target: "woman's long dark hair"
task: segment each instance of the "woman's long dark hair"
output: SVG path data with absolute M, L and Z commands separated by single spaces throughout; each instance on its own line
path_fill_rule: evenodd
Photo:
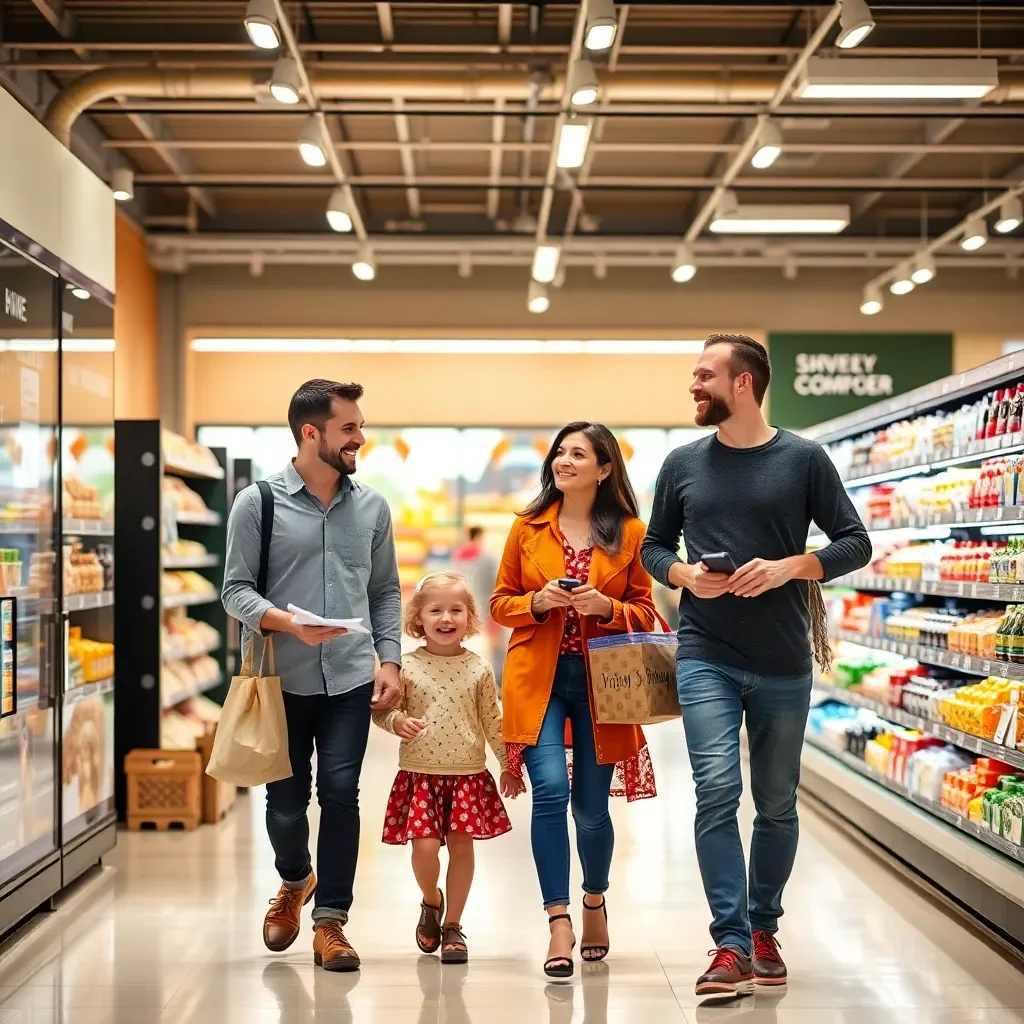
M 610 475 L 599 484 L 591 516 L 591 543 L 601 547 L 611 554 L 616 554 L 621 547 L 624 521 L 628 518 L 639 518 L 638 502 L 629 478 L 619 445 L 611 431 L 604 424 L 579 421 L 568 424 L 558 432 L 541 469 L 541 492 L 520 515 L 528 519 L 536 517 L 562 498 L 554 480 L 553 463 L 566 437 L 575 433 L 583 434 L 591 444 L 600 465 L 610 467 Z

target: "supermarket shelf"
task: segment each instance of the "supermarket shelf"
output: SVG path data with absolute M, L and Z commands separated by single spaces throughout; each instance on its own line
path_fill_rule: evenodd
M 224 469 L 220 467 L 212 468 L 204 465 L 171 462 L 165 459 L 163 466 L 164 472 L 177 476 L 194 479 L 221 480 L 225 477 Z
M 72 704 L 84 698 L 114 691 L 114 677 L 109 677 L 105 679 L 79 685 L 68 689 L 63 697 L 66 705 Z
M 813 688 L 833 700 L 848 705 L 867 709 L 891 722 L 938 738 L 981 756 L 994 758 L 1024 769 L 1024 752 L 995 743 L 951 728 L 942 723 L 911 714 L 903 710 L 858 694 L 844 688 L 816 681 Z
M 951 825 L 955 828 L 970 835 L 1019 863 L 1024 863 L 1024 847 L 1017 846 L 937 802 L 912 792 L 901 784 L 873 770 L 863 761 L 845 751 L 838 751 L 821 742 L 817 738 L 807 735 L 806 742 L 820 751 L 836 759 L 848 768 Z
M 210 511 L 198 512 L 177 511 L 175 515 L 176 522 L 180 525 L 220 526 L 222 519 L 218 513 Z
M 869 532 L 874 533 L 913 529 L 923 529 L 946 526 L 951 527 L 967 527 L 991 524 L 1000 524 L 1008 526 L 1017 526 L 1024 525 L 1024 506 L 998 506 L 992 507 L 954 510 L 942 513 L 923 513 L 919 515 L 906 517 L 882 518 L 867 521 L 865 525 Z M 824 538 L 823 531 L 815 529 L 809 533 L 809 539 Z
M 207 682 L 200 683 L 168 695 L 161 697 L 161 708 L 165 710 L 172 708 L 192 697 L 202 694 L 220 685 L 223 681 L 223 677 L 218 673 L 217 677 Z
M 51 520 L 2 520 L 0 524 L 0 535 L 32 535 L 44 532 L 49 532 L 51 525 Z
M 977 583 L 894 578 L 861 572 L 847 575 L 830 581 L 832 585 L 847 586 L 866 591 L 896 592 L 1012 603 L 1024 602 L 1024 585 Z
M 207 604 L 219 600 L 219 593 L 215 590 L 196 593 L 187 593 L 164 595 L 162 599 L 163 608 L 169 608 Z
M 65 535 L 87 536 L 114 536 L 114 523 L 109 520 L 80 519 L 66 518 L 63 522 L 63 530 Z
M 190 648 L 172 645 L 164 648 L 163 652 L 163 662 L 188 660 L 210 654 L 220 649 L 222 639 L 218 636 L 217 641 L 211 644 L 194 646 Z
M 199 569 L 216 567 L 220 562 L 219 556 L 214 553 L 200 556 L 165 558 L 162 563 L 162 568 L 166 570 Z
M 66 595 L 64 599 L 64 610 L 70 613 L 111 606 L 114 604 L 114 591 L 103 591 L 94 593 Z
M 959 654 L 936 648 L 868 636 L 857 632 L 840 630 L 833 634 L 833 638 L 916 660 L 921 663 L 954 669 L 970 675 L 985 677 L 991 676 L 1024 681 L 1024 666 L 1001 661 Z

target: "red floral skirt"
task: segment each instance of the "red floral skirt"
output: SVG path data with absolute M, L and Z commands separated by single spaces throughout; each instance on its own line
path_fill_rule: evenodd
M 510 832 L 511 825 L 494 779 L 488 770 L 474 775 L 434 775 L 402 771 L 396 776 L 387 805 L 382 841 L 390 845 L 405 845 L 410 839 L 427 838 L 439 839 L 444 845 L 447 833 L 454 832 L 471 835 L 475 839 L 488 839 Z

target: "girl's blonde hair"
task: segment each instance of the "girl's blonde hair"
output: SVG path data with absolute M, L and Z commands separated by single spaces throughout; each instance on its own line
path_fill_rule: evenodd
M 465 578 L 456 572 L 442 571 L 428 574 L 420 581 L 405 608 L 403 624 L 404 630 L 411 637 L 421 640 L 426 637 L 420 618 L 430 590 L 445 586 L 456 585 L 463 588 L 468 615 L 468 627 L 466 636 L 471 637 L 479 634 L 482 628 L 482 620 L 474 597 Z

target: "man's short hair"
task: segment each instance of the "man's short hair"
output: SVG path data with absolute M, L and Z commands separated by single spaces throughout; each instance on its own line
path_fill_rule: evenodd
M 712 334 L 705 340 L 705 350 L 714 345 L 727 344 L 731 346 L 731 368 L 733 380 L 742 373 L 749 373 L 752 378 L 752 390 L 757 403 L 761 406 L 771 378 L 771 366 L 767 351 L 764 346 L 747 336 L 738 334 Z
M 297 445 L 302 441 L 302 427 L 306 424 L 310 424 L 322 431 L 332 412 L 332 401 L 336 398 L 351 401 L 358 401 L 364 394 L 363 386 L 356 383 L 344 383 L 320 379 L 314 379 L 306 382 L 297 389 L 291 398 L 288 411 L 288 422 Z
M 481 538 L 484 533 L 484 528 L 478 525 L 470 526 L 469 533 L 469 538 L 471 541 L 475 541 Z

